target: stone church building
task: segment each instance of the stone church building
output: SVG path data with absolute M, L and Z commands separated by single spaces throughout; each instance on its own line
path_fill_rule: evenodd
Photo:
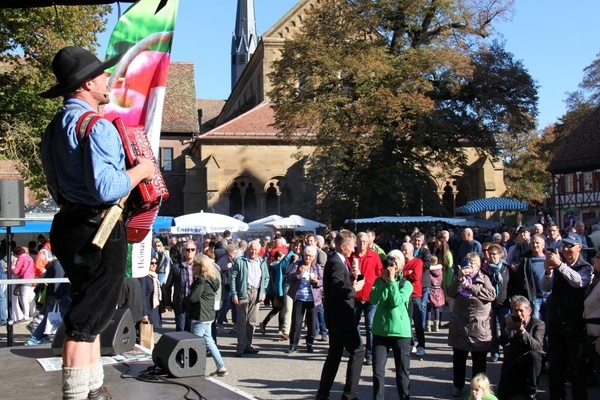
M 308 10 L 318 4 L 321 0 L 301 0 L 256 41 L 256 37 L 240 39 L 246 31 L 255 35 L 253 0 L 238 0 L 238 12 L 232 48 L 232 92 L 224 104 L 209 100 L 198 100 L 198 112 L 201 117 L 201 132 L 191 143 L 185 157 L 185 182 L 182 213 L 197 212 L 201 210 L 231 215 L 242 214 L 247 222 L 273 214 L 286 216 L 293 213 L 308 214 L 301 203 L 306 193 L 304 162 L 313 148 L 291 146 L 282 139 L 273 125 L 275 120 L 269 97 L 271 85 L 268 75 L 272 70 L 273 61 L 279 58 L 285 41 L 292 40 Z M 438 189 L 440 200 L 452 215 L 457 206 L 465 204 L 468 200 L 503 195 L 506 189 L 503 179 L 503 165 L 501 161 L 482 157 L 472 148 L 465 146 L 462 150 L 467 154 L 469 167 L 465 170 L 442 171 L 434 166 L 431 171 L 431 179 Z M 234 76 L 239 69 L 238 62 L 248 62 L 235 82 Z

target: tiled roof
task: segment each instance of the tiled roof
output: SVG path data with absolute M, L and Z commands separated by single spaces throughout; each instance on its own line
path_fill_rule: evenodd
M 196 102 L 194 72 L 194 64 L 190 62 L 172 62 L 170 64 L 163 111 L 162 132 L 179 133 L 199 133 L 198 116 Z
M 196 105 L 198 110 L 202 112 L 200 119 L 201 129 L 201 134 L 213 128 L 217 118 L 221 112 L 227 100 L 201 99 L 196 99 Z
M 264 102 L 247 112 L 215 128 L 199 137 L 200 140 L 215 139 L 233 140 L 246 139 L 256 140 L 257 139 L 266 139 L 271 140 L 278 137 L 279 130 L 274 126 L 275 120 L 275 113 L 271 103 Z
M 547 168 L 548 171 L 555 173 L 567 173 L 571 172 L 589 170 L 600 167 L 600 107 L 598 107 L 587 116 L 563 141 L 559 149 Z

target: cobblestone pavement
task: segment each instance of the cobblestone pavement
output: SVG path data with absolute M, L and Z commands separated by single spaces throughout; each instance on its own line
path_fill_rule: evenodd
M 235 357 L 236 334 L 226 332 L 219 334 L 218 345 L 229 373 L 226 377 L 218 378 L 221 382 L 245 392 L 258 399 L 268 400 L 283 399 L 298 400 L 315 398 L 323 363 L 325 359 L 328 343 L 316 341 L 314 353 L 306 353 L 302 342 L 298 352 L 291 354 L 284 353 L 289 343 L 278 340 L 275 317 L 267 327 L 265 336 L 256 329 L 254 345 L 260 350 L 260 354 L 252 355 L 246 354 L 240 358 Z M 438 332 L 427 334 L 427 355 L 422 359 L 412 358 L 410 370 L 411 378 L 411 399 L 451 399 L 452 379 L 451 348 L 446 345 L 447 329 L 442 329 Z M 359 387 L 358 397 L 363 400 L 372 398 L 372 371 L 370 366 L 364 366 Z M 393 360 L 390 353 L 387 366 L 386 391 L 387 399 L 398 399 L 395 385 Z M 347 358 L 343 358 L 330 396 L 332 400 L 340 398 L 344 379 Z M 17 324 L 14 329 L 15 346 L 22 346 L 29 336 L 25 324 Z M 488 357 L 487 372 L 493 384 L 498 384 L 501 362 L 491 363 Z M 158 334 L 174 330 L 174 322 L 172 313 L 165 313 L 164 327 Z M 547 399 L 547 375 L 542 375 L 540 385 L 541 389 L 537 400 Z M 600 386 L 589 388 L 589 399 L 600 399 Z M 6 327 L 0 327 L 0 347 L 6 347 Z M 207 373 L 215 370 L 214 361 L 209 356 L 206 369 Z M 262 307 L 260 313 L 260 321 L 269 310 Z M 470 376 L 470 360 L 466 374 Z M 232 326 L 226 326 L 228 332 Z

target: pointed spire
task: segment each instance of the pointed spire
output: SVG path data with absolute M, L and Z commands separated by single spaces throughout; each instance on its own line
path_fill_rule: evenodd
M 238 0 L 236 18 L 235 29 L 232 40 L 232 46 L 231 53 L 232 57 L 231 76 L 231 88 L 233 89 L 244 69 L 248 63 L 258 44 L 258 38 L 256 32 L 256 26 L 254 4 L 254 0 Z

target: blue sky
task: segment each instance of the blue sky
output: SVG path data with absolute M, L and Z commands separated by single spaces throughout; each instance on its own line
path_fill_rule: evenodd
M 516 12 L 511 21 L 495 23 L 495 30 L 506 40 L 506 50 L 514 54 L 515 58 L 521 61 L 539 86 L 539 108 L 538 127 L 542 128 L 554 122 L 564 114 L 566 93 L 576 90 L 583 77 L 583 69 L 592 62 L 600 51 L 600 25 L 597 20 L 600 13 L 600 0 L 515 0 Z M 234 26 L 237 0 L 180 0 L 172 53 L 172 61 L 189 61 L 195 64 L 196 90 L 198 98 L 226 99 L 230 92 L 230 61 L 231 39 Z M 258 35 L 262 34 L 296 4 L 298 0 L 255 0 L 255 6 Z M 100 55 L 104 54 L 110 32 L 116 23 L 117 17 L 116 11 L 109 20 L 107 32 L 100 37 Z

